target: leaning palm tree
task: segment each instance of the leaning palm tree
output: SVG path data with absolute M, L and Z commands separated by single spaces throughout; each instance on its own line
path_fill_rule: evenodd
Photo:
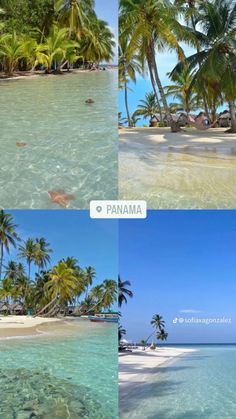
M 19 257 L 25 259 L 27 263 L 28 267 L 28 278 L 30 281 L 31 273 L 31 264 L 36 260 L 37 250 L 36 244 L 34 239 L 32 238 L 28 238 L 25 242 L 24 240 L 24 244 L 19 246 Z
M 166 341 L 168 337 L 168 333 L 164 331 L 166 330 L 162 329 L 161 329 L 157 335 L 157 339 L 162 341 Z
M 123 303 L 127 303 L 127 297 L 132 298 L 133 296 L 133 292 L 128 288 L 131 284 L 130 281 L 122 281 L 119 274 L 118 279 L 118 306 L 121 307 Z
M 20 239 L 16 231 L 17 226 L 19 225 L 15 224 L 13 218 L 11 214 L 5 212 L 5 211 L 1 210 L 0 213 L 0 282 L 2 277 L 2 271 L 4 254 L 5 250 L 8 254 L 10 251 L 10 247 L 16 247 L 17 243 Z
M 61 261 L 52 270 L 48 275 L 49 280 L 45 285 L 45 291 L 49 298 L 50 302 L 52 306 L 47 314 L 48 315 L 55 315 L 59 311 L 60 307 L 64 308 L 67 302 L 72 302 L 73 298 L 77 291 L 78 284 L 78 280 L 73 269 L 69 268 L 68 267 L 65 262 Z

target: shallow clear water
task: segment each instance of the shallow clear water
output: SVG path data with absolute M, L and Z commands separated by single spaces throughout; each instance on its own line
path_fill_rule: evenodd
M 154 375 L 151 383 L 145 382 L 140 384 L 139 387 L 132 397 L 127 392 L 128 400 L 125 412 L 121 405 L 121 419 L 139 419 L 143 418 L 150 419 L 236 419 L 236 346 L 196 346 L 198 352 L 190 353 L 182 357 L 177 361 L 165 368 L 160 368 L 158 374 Z
M 122 141 L 120 145 L 120 169 L 119 192 L 120 199 L 143 199 L 147 201 L 148 208 L 159 209 L 190 209 L 199 208 L 218 209 L 235 208 L 236 204 L 236 138 L 233 134 L 228 136 L 221 131 L 214 130 L 205 134 L 199 133 L 195 130 L 177 139 L 170 133 L 160 134 L 161 144 L 156 141 L 157 133 L 151 130 L 143 140 L 141 136 L 142 131 L 121 134 Z M 201 137 L 208 134 L 208 142 Z
M 0 419 L 27 419 L 35 417 L 42 419 L 75 419 L 79 418 L 94 419 L 118 419 L 117 392 L 117 325 L 107 324 L 94 325 L 87 321 L 68 321 L 63 325 L 51 325 L 38 327 L 47 334 L 43 336 L 4 340 L 0 340 Z
M 75 196 L 75 200 L 71 201 L 69 207 L 76 208 L 88 208 L 90 199 L 116 199 L 117 193 L 117 71 L 111 71 L 70 74 L 23 80 L 0 81 L 0 96 L 1 100 L 0 115 L 0 153 L 1 157 L 0 178 L 0 207 L 7 208 L 59 208 L 57 204 L 51 202 L 47 191 L 61 189 Z M 92 98 L 96 102 L 91 105 L 84 104 L 87 98 Z M 17 147 L 17 143 L 26 143 L 25 147 Z

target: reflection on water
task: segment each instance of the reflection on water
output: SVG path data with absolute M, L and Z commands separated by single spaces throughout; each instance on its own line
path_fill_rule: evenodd
M 49 419 L 75 419 L 79 418 L 92 419 L 118 419 L 117 382 L 117 325 L 107 324 L 95 325 L 85 320 L 67 320 L 61 324 L 57 323 L 40 326 L 38 330 L 44 335 L 32 337 L 4 340 L 0 340 L 0 419 L 28 419 L 32 418 Z
M 68 194 L 75 195 L 75 200 L 70 200 L 70 208 L 88 208 L 90 199 L 116 199 L 117 189 L 117 106 L 116 102 L 117 84 L 117 76 L 116 71 L 105 71 L 101 72 L 84 73 L 45 77 L 31 80 L 16 80 L 8 82 L 0 82 L 1 105 L 0 116 L 0 153 L 1 157 L 0 178 L 0 207 L 9 208 L 60 208 L 57 204 L 51 202 L 48 191 L 57 190 L 63 190 Z M 90 97 L 96 102 L 90 106 L 84 102 Z
M 235 208 L 236 204 L 236 147 L 231 146 L 224 150 L 217 147 L 217 145 L 210 145 L 199 147 L 194 147 L 190 145 L 178 147 L 173 146 L 161 147 L 154 146 L 145 148 L 139 144 L 135 143 L 131 147 L 124 145 L 121 150 L 120 165 L 120 199 L 145 199 L 148 203 L 148 208 Z

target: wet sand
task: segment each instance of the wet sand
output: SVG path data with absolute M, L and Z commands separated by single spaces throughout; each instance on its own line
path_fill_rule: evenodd
M 131 129 L 120 129 L 119 164 L 120 173 L 119 184 L 119 199 L 143 199 L 147 201 L 149 208 L 170 208 L 174 209 L 181 208 L 231 208 L 236 206 L 236 134 L 226 134 L 224 129 L 212 129 L 205 131 L 199 131 L 193 128 L 187 128 L 185 132 L 171 133 L 169 128 L 135 128 Z

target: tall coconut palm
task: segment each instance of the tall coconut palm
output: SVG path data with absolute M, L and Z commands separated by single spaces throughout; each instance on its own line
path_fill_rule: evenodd
M 129 32 L 131 39 L 131 50 L 138 51 L 143 62 L 147 61 L 152 82 L 155 80 L 163 105 L 167 118 L 170 122 L 172 119 L 162 84 L 160 78 L 156 58 L 156 52 L 158 48 L 161 49 L 166 46 L 176 50 L 181 58 L 183 54 L 176 35 L 178 31 L 178 35 L 184 39 L 185 33 L 178 22 L 175 18 L 177 13 L 171 2 L 159 0 L 120 0 L 120 18 L 121 38 Z
M 102 285 L 103 297 L 101 304 L 103 308 L 111 308 L 111 307 L 117 300 L 117 281 L 109 279 L 105 279 L 107 280 L 104 280 Z
M 36 257 L 37 251 L 35 240 L 32 238 L 28 238 L 25 242 L 24 240 L 24 244 L 19 246 L 19 257 L 25 259 L 27 263 L 28 267 L 28 278 L 30 281 L 31 275 L 31 266 L 32 262 L 34 262 Z
M 89 285 L 90 287 L 93 283 L 94 278 L 96 277 L 96 273 L 94 268 L 90 266 L 89 266 L 84 269 L 84 279 L 86 288 L 86 292 L 85 299 L 88 297 Z
M 55 0 L 55 11 L 58 17 L 59 22 L 66 26 L 70 28 L 70 32 L 76 34 L 79 39 L 80 39 L 82 31 L 85 29 L 89 22 L 88 18 L 88 14 L 94 10 L 94 4 L 95 6 L 94 0 Z
M 4 301 L 4 302 L 8 307 L 9 303 L 10 305 L 11 299 L 15 297 L 15 291 L 13 282 L 11 278 L 5 278 L 4 280 L 3 278 L 2 284 L 0 290 L 0 300 Z
M 127 297 L 132 298 L 133 296 L 133 292 L 128 288 L 127 287 L 131 286 L 131 285 L 130 281 L 122 281 L 120 275 L 118 277 L 118 306 L 121 307 L 123 303 L 126 303 L 127 305 Z
M 130 42 L 129 37 L 122 36 L 119 40 L 119 46 L 118 50 L 119 54 L 119 82 L 120 88 L 124 90 L 125 105 L 128 124 L 129 127 L 132 127 L 132 121 L 130 115 L 128 100 L 128 85 L 130 81 L 136 84 L 136 74 L 141 72 L 141 66 L 138 55 L 133 53 L 132 49 L 130 49 Z
M 11 246 L 15 248 L 20 240 L 20 238 L 17 233 L 16 229 L 19 225 L 15 224 L 13 218 L 11 214 L 5 212 L 5 211 L 1 210 L 0 213 L 0 282 L 2 278 L 2 271 L 4 254 L 5 250 L 8 254 L 10 252 L 10 248 Z
M 198 86 L 202 86 L 202 89 L 209 85 L 216 86 L 217 90 L 220 90 L 230 104 L 231 120 L 231 132 L 236 132 L 236 115 L 235 110 L 236 88 L 236 56 L 235 35 L 236 9 L 235 2 L 231 2 L 223 0 L 217 0 L 213 2 L 207 1 L 201 2 L 201 14 L 198 20 L 199 28 L 195 33 L 196 38 L 199 46 L 199 51 L 187 58 L 190 70 L 196 69 L 194 81 Z M 180 72 L 183 64 L 179 63 L 171 73 Z
M 151 324 L 152 326 L 159 330 L 164 329 L 165 325 L 165 322 L 162 316 L 158 314 L 156 314 L 152 317 Z
M 52 253 L 52 249 L 49 247 L 50 245 L 45 239 L 45 238 L 41 237 L 43 238 L 36 238 L 35 243 L 35 253 L 34 260 L 37 267 L 38 265 L 38 271 L 39 271 L 46 268 L 51 259 L 50 254 Z
M 56 265 L 48 275 L 50 280 L 45 284 L 45 290 L 48 294 L 51 300 L 57 299 L 56 306 L 64 305 L 68 302 L 72 302 L 73 298 L 77 291 L 78 283 L 78 279 L 75 274 L 74 270 L 68 267 L 65 262 L 60 262 Z

